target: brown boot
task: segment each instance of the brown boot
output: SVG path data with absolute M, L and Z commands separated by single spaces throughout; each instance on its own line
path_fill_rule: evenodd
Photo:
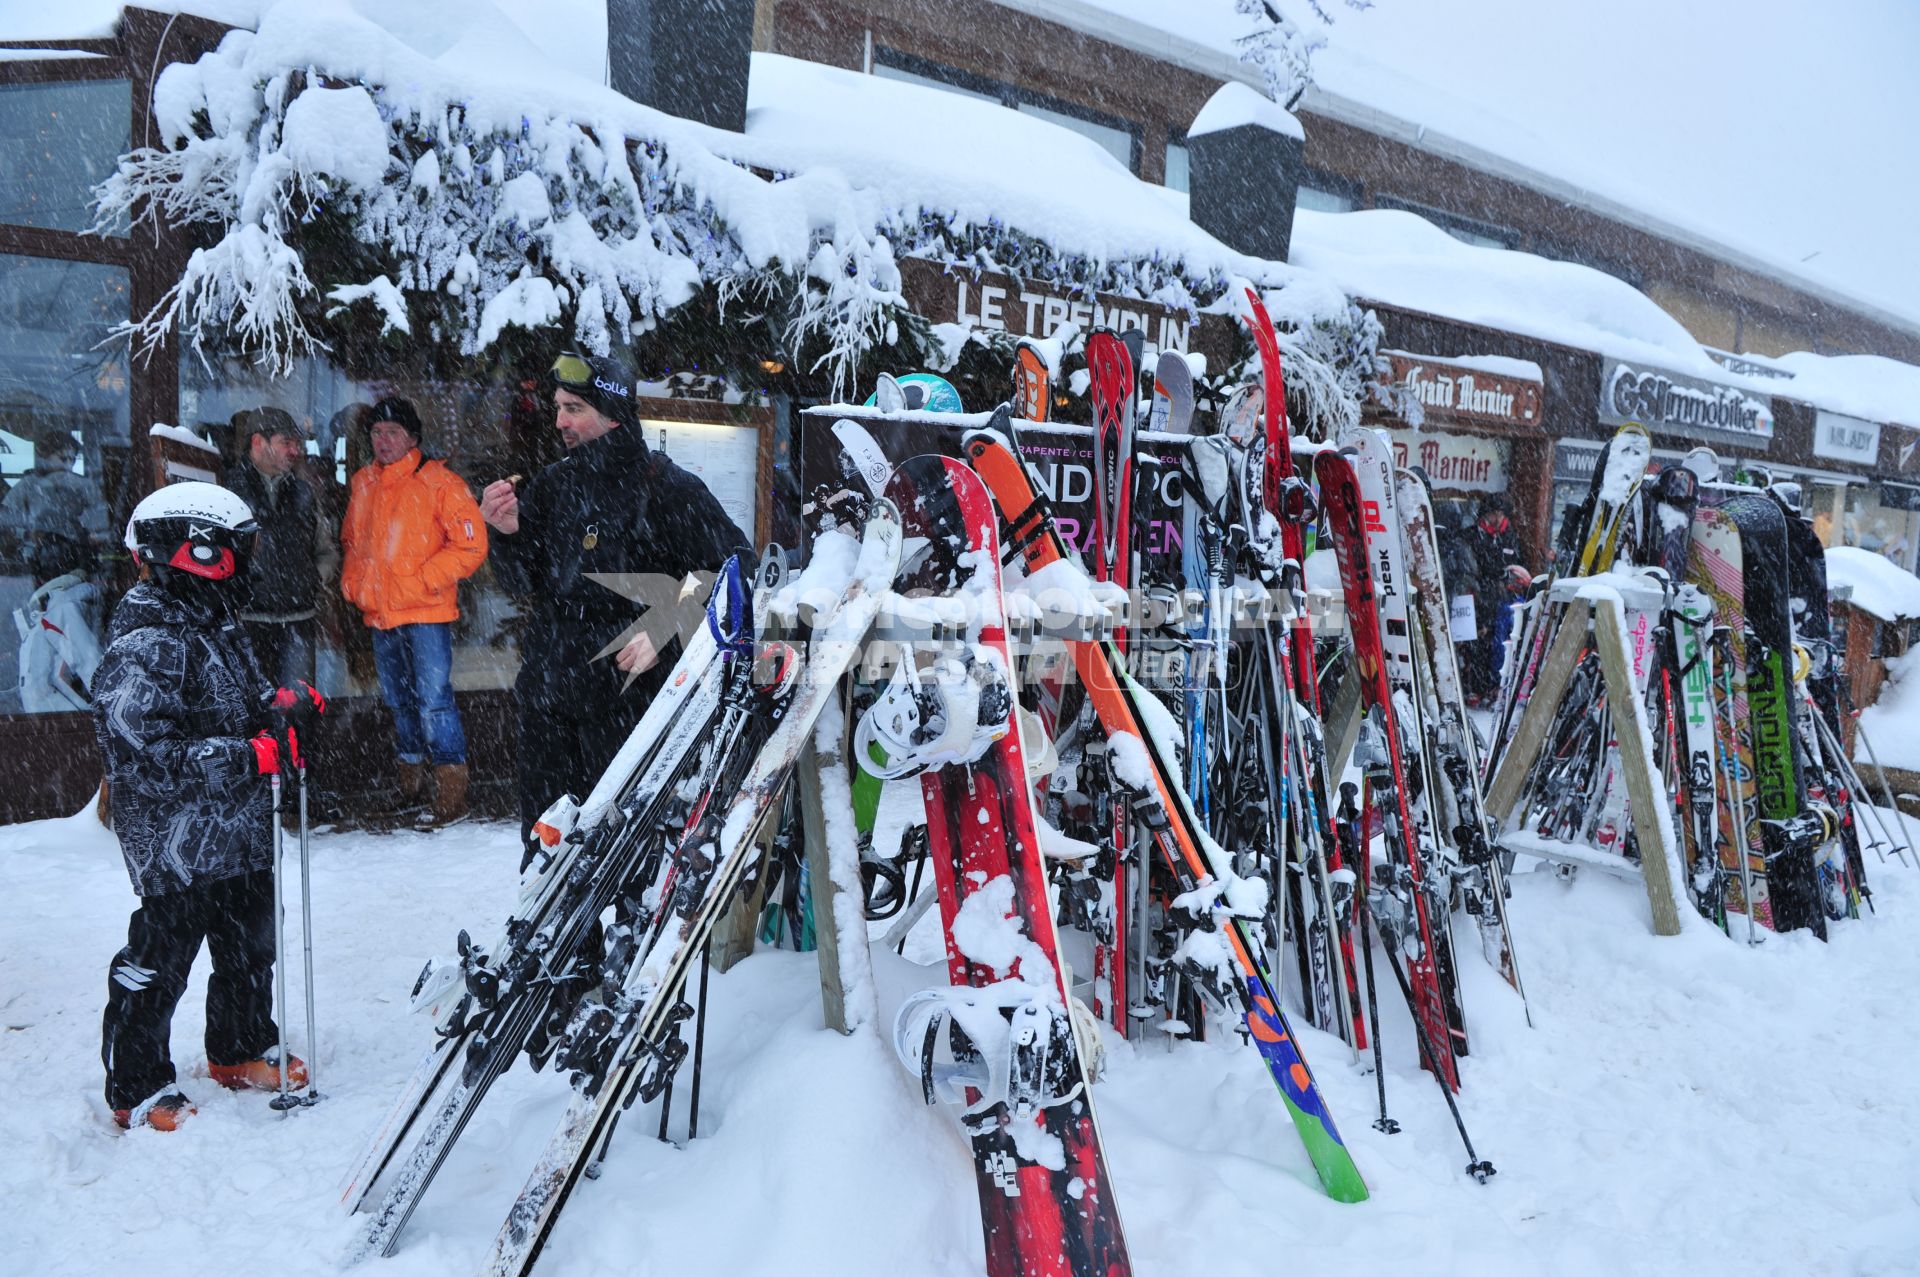
M 394 810 L 403 812 L 417 806 L 422 802 L 425 791 L 426 767 L 424 763 L 412 763 L 401 761 L 396 764 L 394 775 L 399 793 L 394 804 Z
M 401 761 L 395 764 L 393 774 L 396 792 L 390 800 L 379 802 L 368 814 L 374 822 L 410 821 L 421 815 L 426 793 L 426 764 Z
M 464 764 L 435 765 L 434 771 L 435 791 L 432 806 L 432 826 L 443 827 L 461 821 L 468 813 L 467 797 L 468 779 L 468 767 Z

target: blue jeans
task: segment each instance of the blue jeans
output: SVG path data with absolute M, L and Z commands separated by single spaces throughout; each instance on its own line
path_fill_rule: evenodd
M 395 716 L 397 753 L 402 762 L 418 764 L 429 760 L 435 765 L 464 764 L 467 759 L 466 740 L 451 686 L 451 623 L 419 623 L 372 631 L 373 650 L 382 696 Z

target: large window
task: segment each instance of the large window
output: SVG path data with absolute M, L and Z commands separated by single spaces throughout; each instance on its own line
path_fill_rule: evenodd
M 0 254 L 0 487 L 0 614 L 18 618 L 0 641 L 0 714 L 84 709 L 84 687 L 98 658 L 111 558 L 123 554 L 113 533 L 127 517 L 129 414 L 124 345 L 102 344 L 112 326 L 128 317 L 128 279 L 122 268 L 92 263 Z
M 130 92 L 125 79 L 0 84 L 0 224 L 82 232 L 93 224 L 90 189 L 111 174 L 130 134 Z
M 1304 184 L 1297 189 L 1296 208 L 1320 212 L 1343 213 L 1352 211 L 1356 203 L 1350 196 Z
M 1130 171 L 1138 172 L 1139 127 L 1131 121 L 1060 99 L 895 50 L 875 48 L 873 73 L 882 77 L 923 84 L 998 103 L 1022 113 L 1036 116 L 1085 136 L 1109 152 Z
M 1180 192 L 1189 192 L 1191 184 L 1191 161 L 1189 147 L 1183 141 L 1168 143 L 1165 160 L 1165 187 Z

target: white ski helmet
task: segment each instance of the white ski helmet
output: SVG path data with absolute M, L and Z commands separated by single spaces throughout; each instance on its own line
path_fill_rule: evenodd
M 124 543 L 140 562 L 177 569 L 210 580 L 228 580 L 244 571 L 258 527 L 250 507 L 236 494 L 216 484 L 195 481 L 170 484 L 149 494 L 135 506 L 127 526 Z

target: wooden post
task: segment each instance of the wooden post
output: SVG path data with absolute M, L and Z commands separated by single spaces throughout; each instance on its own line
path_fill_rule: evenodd
M 822 788 L 823 761 L 819 755 L 817 743 L 803 754 L 794 780 L 800 788 L 805 855 L 808 866 L 823 1013 L 826 1026 L 844 1034 L 853 1030 L 847 1016 L 846 993 L 841 977 L 840 949 L 843 938 L 838 934 L 834 901 L 839 892 L 832 876 Z
M 764 821 L 757 840 L 760 869 L 750 890 L 737 894 L 720 921 L 710 942 L 711 966 L 722 975 L 752 953 L 757 941 L 760 914 L 764 904 L 767 876 L 769 847 L 777 831 L 777 820 Z
M 1651 746 L 1646 721 L 1636 710 L 1639 694 L 1633 679 L 1625 644 L 1623 610 L 1618 596 L 1604 596 L 1594 602 L 1594 627 L 1622 771 L 1627 785 L 1632 823 L 1638 835 L 1641 866 L 1656 935 L 1680 935 L 1681 921 L 1674 891 L 1676 855 L 1671 842 L 1672 826 L 1662 810 L 1666 790 L 1651 765 Z
M 1576 598 L 1563 609 L 1558 628 L 1511 741 L 1502 756 L 1491 785 L 1486 789 L 1486 810 L 1490 818 L 1504 828 L 1536 759 L 1542 750 L 1586 640 L 1590 605 Z

